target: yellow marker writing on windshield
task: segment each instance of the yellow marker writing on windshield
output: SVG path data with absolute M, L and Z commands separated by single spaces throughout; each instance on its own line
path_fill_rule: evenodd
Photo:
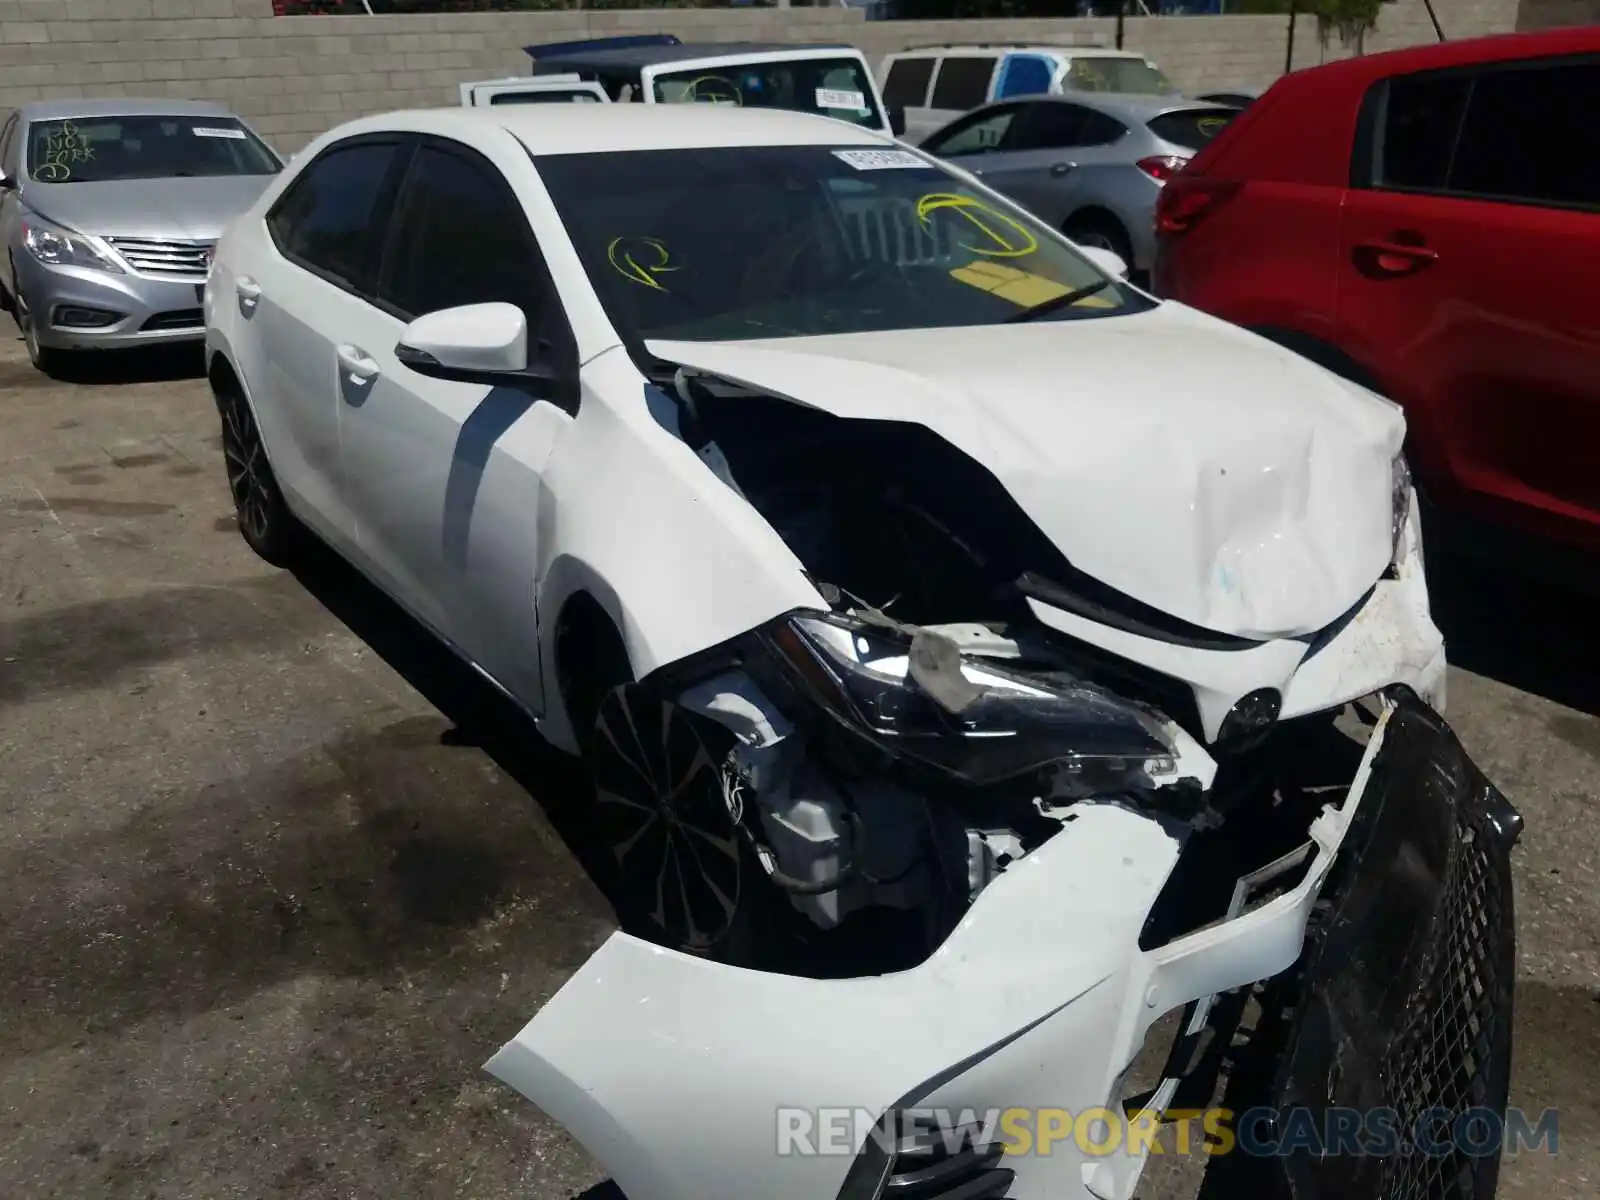
M 674 271 L 679 268 L 670 264 L 670 254 L 664 243 L 658 239 L 650 237 L 620 237 L 612 240 L 608 247 L 608 260 L 615 270 L 626 279 L 657 290 L 666 290 L 656 278 L 657 275 Z
M 957 215 L 970 223 L 983 239 L 982 244 L 957 243 L 963 248 L 974 254 L 992 258 L 1016 258 L 1034 253 L 1040 247 L 1037 238 L 1019 221 L 973 197 L 956 194 L 932 193 L 919 198 L 916 208 L 918 220 L 926 226 L 935 212 L 945 211 Z

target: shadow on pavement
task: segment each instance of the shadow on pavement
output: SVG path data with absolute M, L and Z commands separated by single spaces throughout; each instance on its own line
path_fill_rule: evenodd
M 81 385 L 108 385 L 176 381 L 202 378 L 205 373 L 203 347 L 198 343 L 109 351 L 100 351 L 78 355 L 59 365 L 52 365 L 51 377 L 60 382 Z
M 1429 553 L 1427 563 L 1434 618 L 1444 633 L 1451 664 L 1586 713 L 1600 715 L 1600 639 L 1594 636 L 1597 597 L 1573 579 L 1565 557 L 1541 547 L 1527 546 L 1514 555 L 1496 559 Z
M 455 726 L 440 739 L 446 744 L 479 748 L 540 805 L 556 830 L 590 877 L 603 886 L 606 865 L 596 860 L 580 830 L 589 784 L 579 763 L 544 743 L 527 715 L 489 685 L 373 585 L 321 543 L 312 542 L 292 572 L 310 594 L 442 713 Z

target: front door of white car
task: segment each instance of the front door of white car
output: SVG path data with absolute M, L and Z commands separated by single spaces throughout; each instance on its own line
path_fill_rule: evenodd
M 396 596 L 535 712 L 542 705 L 533 601 L 542 471 L 558 439 L 572 424 L 571 412 L 523 387 L 433 378 L 411 369 L 395 354 L 409 322 L 426 313 L 499 300 L 520 307 L 528 321 L 530 358 L 576 360 L 564 319 L 521 204 L 497 167 L 458 143 L 426 138 L 417 148 L 398 192 L 375 293 L 340 310 L 335 326 L 336 393 L 346 497 L 359 529 L 360 556 Z
M 215 304 L 234 306 L 237 321 L 251 332 L 237 339 L 242 374 L 254 384 L 257 421 L 280 484 L 321 533 L 349 551 L 357 541 L 355 521 L 342 488 L 338 408 L 334 396 L 336 331 L 366 307 L 358 297 L 374 283 L 381 214 L 397 182 L 404 137 L 391 135 L 351 139 L 326 149 L 268 211 L 264 230 L 243 233 L 251 248 L 231 264 L 233 273 L 215 279 Z

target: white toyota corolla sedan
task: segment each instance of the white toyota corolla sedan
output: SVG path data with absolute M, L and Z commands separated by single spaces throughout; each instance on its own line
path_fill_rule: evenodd
M 340 125 L 307 148 L 221 241 L 205 298 L 209 370 L 242 534 L 268 560 L 285 563 L 308 535 L 329 543 L 593 770 L 593 835 L 609 849 L 621 929 L 488 1065 L 576 1133 L 634 1200 L 1131 1197 L 1146 1156 L 1137 1141 L 1082 1129 L 1084 1114 L 1160 1115 L 1206 1061 L 1184 1048 L 1240 1017 L 1218 994 L 1250 991 L 1276 1020 L 1270 1102 L 1392 1107 L 1402 1126 L 1426 1109 L 1505 1104 L 1513 941 L 1508 859 L 1521 819 L 1470 762 L 1443 720 L 1445 648 L 1430 615 L 1401 411 L 1385 400 L 1251 334 L 1129 286 L 1113 256 L 1076 247 L 968 174 L 861 128 L 798 113 L 689 106 L 548 106 L 397 113 Z M 1258 1162 L 1305 1194 L 1411 1194 L 1404 1172 L 1439 1166 L 1412 1156 L 1329 1155 L 1301 1146 Z M 1138 1096 L 1128 1068 L 1158 1020 L 1181 1009 L 1183 1036 L 1162 1076 Z M 1482 1157 L 1446 1167 L 1486 1179 L 1495 1167 Z

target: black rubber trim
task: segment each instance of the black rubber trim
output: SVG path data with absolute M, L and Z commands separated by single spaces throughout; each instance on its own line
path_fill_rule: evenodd
M 1070 586 L 1043 577 L 1033 572 L 1026 572 L 1016 580 L 1016 587 L 1026 596 L 1088 620 L 1138 636 L 1171 644 L 1213 651 L 1235 651 L 1252 649 L 1264 643 L 1207 629 L 1173 617 L 1080 573 Z

